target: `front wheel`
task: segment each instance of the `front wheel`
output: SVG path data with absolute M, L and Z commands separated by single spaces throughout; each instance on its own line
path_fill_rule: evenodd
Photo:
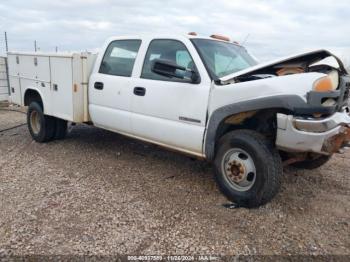
M 257 207 L 270 201 L 277 193 L 280 187 L 283 171 L 281 159 L 277 151 L 269 140 L 262 135 L 254 131 L 248 130 L 237 130 L 228 133 L 221 138 L 218 144 L 218 148 L 214 163 L 217 182 L 221 190 L 228 198 L 239 206 L 246 207 Z

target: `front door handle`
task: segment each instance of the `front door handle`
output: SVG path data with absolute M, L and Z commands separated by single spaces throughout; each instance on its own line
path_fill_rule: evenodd
M 102 90 L 104 85 L 103 84 L 102 82 L 95 82 L 94 84 L 94 88 L 98 90 Z
M 134 90 L 134 94 L 138 96 L 145 96 L 146 92 L 146 89 L 142 87 L 135 87 Z

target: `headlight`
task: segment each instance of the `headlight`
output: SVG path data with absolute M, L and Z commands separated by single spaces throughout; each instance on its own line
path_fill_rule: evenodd
M 313 90 L 319 92 L 327 92 L 332 90 L 333 89 L 332 82 L 330 78 L 330 77 L 327 76 L 325 77 L 320 78 L 314 82 L 313 86 Z
M 335 71 L 330 72 L 327 76 L 320 78 L 314 82 L 313 86 L 313 90 L 319 92 L 326 92 L 333 91 L 337 89 L 339 83 L 339 79 L 338 72 L 334 70 Z

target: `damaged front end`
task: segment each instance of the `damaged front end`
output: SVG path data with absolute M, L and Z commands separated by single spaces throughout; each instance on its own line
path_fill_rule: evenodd
M 327 152 L 328 154 L 339 153 L 344 153 L 344 149 L 349 147 L 350 145 L 350 127 L 343 127 L 338 131 L 340 132 L 336 135 L 330 138 L 325 141 L 322 148 L 322 152 Z
M 290 152 L 309 152 L 327 155 L 331 155 L 334 153 L 342 153 L 342 150 L 349 146 L 350 140 L 350 116 L 348 111 L 338 112 L 331 116 L 323 119 L 305 119 L 292 116 L 294 115 L 277 114 L 277 127 L 278 125 L 276 140 L 276 145 L 280 150 Z
M 302 116 L 309 116 L 320 117 L 330 115 L 340 110 L 344 107 L 348 105 L 350 83 L 350 79 L 341 60 L 327 50 L 317 50 L 310 52 L 296 55 L 257 65 L 234 73 L 221 78 L 217 82 L 222 85 L 252 81 L 270 78 L 276 78 L 298 74 L 319 73 L 323 75 L 313 83 L 310 83 L 310 90 L 303 96 L 306 101 L 306 105 L 300 108 L 295 107 L 295 114 Z M 300 87 L 295 86 L 296 90 Z
M 304 73 L 313 72 L 318 72 L 327 74 L 334 70 L 336 70 L 341 75 L 346 75 L 347 73 L 341 60 L 327 50 L 315 50 L 315 51 L 299 54 L 259 64 L 233 73 L 225 76 L 218 79 L 217 82 L 223 85 L 234 83 L 263 79 L 269 77 L 273 77 Z M 326 64 L 318 63 L 327 58 L 333 58 L 338 66 L 333 66 Z
M 327 75 L 321 78 L 313 84 L 313 90 L 307 93 L 306 97 L 308 104 L 317 108 L 328 110 L 327 114 L 322 110 L 318 113 L 309 115 L 307 111 L 303 112 L 299 115 L 288 115 L 278 114 L 277 119 L 278 125 L 276 141 L 277 147 L 288 152 L 310 152 L 327 155 L 331 155 L 335 153 L 343 153 L 345 149 L 349 147 L 350 139 L 350 119 L 349 98 L 350 78 L 347 74 L 342 63 L 337 57 L 333 56 L 338 63 L 338 69 L 327 65 L 319 65 L 309 66 L 307 70 L 322 72 Z M 326 51 L 320 58 L 327 54 Z M 320 84 L 320 80 L 325 82 Z M 328 53 L 329 57 L 332 54 Z
M 320 73 L 319 79 L 310 84 L 310 90 L 306 92 L 303 98 L 305 99 L 305 105 L 296 105 L 290 114 L 277 113 L 277 121 L 276 144 L 277 148 L 285 152 L 294 154 L 296 156 L 300 153 L 313 153 L 325 155 L 331 155 L 334 153 L 341 153 L 350 145 L 350 126 L 349 103 L 350 76 L 347 73 L 341 60 L 326 50 L 318 50 L 281 59 L 252 67 L 219 79 L 221 85 L 251 81 L 269 78 L 282 78 L 288 75 L 316 73 Z M 333 59 L 333 65 L 329 63 L 330 58 Z

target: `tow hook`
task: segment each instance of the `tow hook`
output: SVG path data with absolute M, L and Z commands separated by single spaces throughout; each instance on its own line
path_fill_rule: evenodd
M 326 140 L 324 144 L 323 143 L 322 151 L 328 153 L 328 154 L 339 153 L 344 153 L 346 149 L 350 147 L 350 128 L 348 127 L 342 127 L 340 133 Z

